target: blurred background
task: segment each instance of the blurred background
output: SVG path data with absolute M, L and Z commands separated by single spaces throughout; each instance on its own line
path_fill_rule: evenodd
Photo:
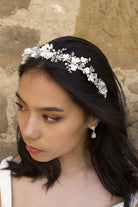
M 15 100 L 16 102 L 15 94 L 18 84 L 18 76 L 17 72 L 21 59 L 21 54 L 26 47 L 32 47 L 38 44 L 42 44 L 54 38 L 67 35 L 73 35 L 87 39 L 99 47 L 107 57 L 113 69 L 121 83 L 124 90 L 128 106 L 127 110 L 127 122 L 129 135 L 132 142 L 138 150 L 138 68 L 138 14 L 137 16 L 138 1 L 134 0 L 103 0 L 52 0 L 4 0 L 0 0 L 0 160 L 10 155 L 14 155 L 17 151 L 16 146 L 16 134 L 17 124 Z

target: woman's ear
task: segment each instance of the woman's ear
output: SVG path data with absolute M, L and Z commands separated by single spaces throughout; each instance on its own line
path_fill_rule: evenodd
M 94 117 L 92 117 L 89 119 L 88 128 L 92 129 L 90 128 L 93 126 L 95 126 L 95 129 L 97 127 L 100 121 L 100 120 Z

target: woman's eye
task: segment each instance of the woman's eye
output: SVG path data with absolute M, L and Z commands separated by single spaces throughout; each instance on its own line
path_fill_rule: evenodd
M 29 111 L 27 109 L 20 104 L 16 102 L 17 107 L 18 105 L 18 110 L 21 111 Z
M 61 118 L 57 117 L 53 117 L 45 115 L 43 115 L 43 118 L 47 121 L 52 122 L 57 121 Z

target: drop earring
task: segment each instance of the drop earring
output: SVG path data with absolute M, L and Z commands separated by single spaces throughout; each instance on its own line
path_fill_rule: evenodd
M 93 132 L 92 131 L 91 138 L 96 138 L 95 127 L 96 126 L 92 126 L 91 128 Z

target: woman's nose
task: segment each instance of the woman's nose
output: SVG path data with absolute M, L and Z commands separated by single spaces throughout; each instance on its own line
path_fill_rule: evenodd
M 34 139 L 39 139 L 41 135 L 39 126 L 38 122 L 34 117 L 30 117 L 25 124 L 23 129 L 22 132 L 23 136 L 27 138 Z

